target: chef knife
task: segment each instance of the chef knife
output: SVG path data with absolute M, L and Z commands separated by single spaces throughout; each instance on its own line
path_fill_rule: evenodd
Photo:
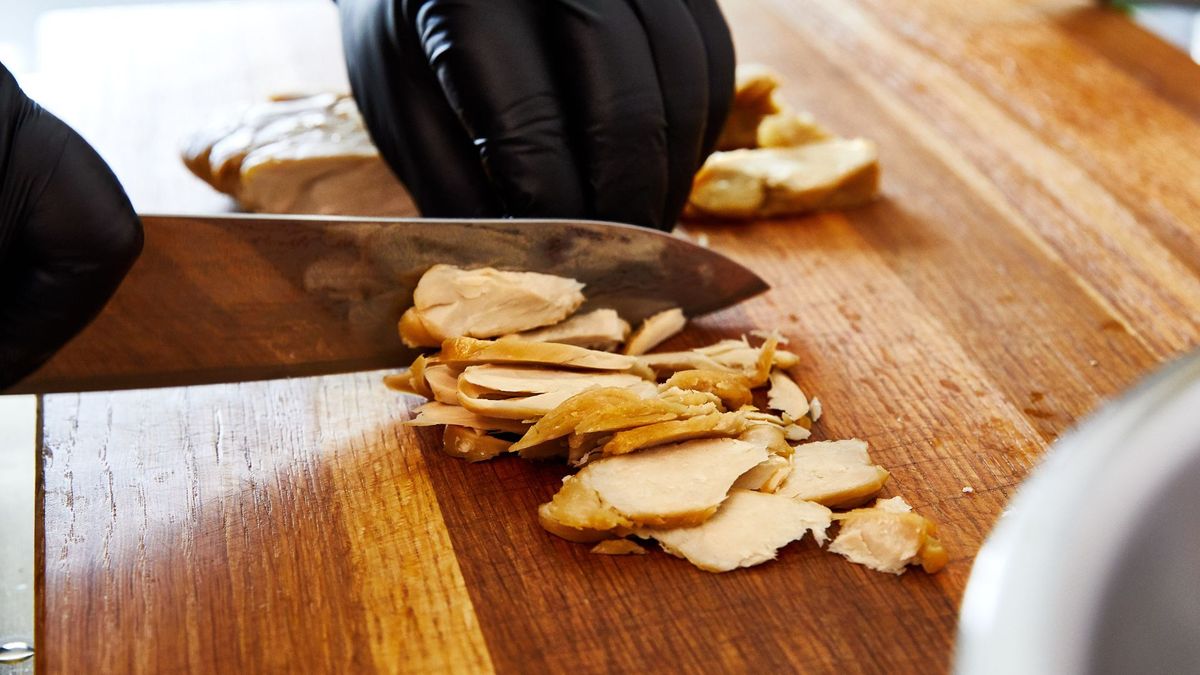
M 120 289 L 95 321 L 46 364 L 11 391 L 36 393 L 181 385 L 321 374 L 406 365 L 416 354 L 401 344 L 395 326 L 424 270 L 437 263 L 544 272 L 584 281 L 588 301 L 583 310 L 609 306 L 634 323 L 657 311 L 678 305 L 689 318 L 720 309 L 768 289 L 767 284 L 750 270 L 720 254 L 670 234 L 613 223 L 563 220 L 450 220 L 228 215 L 144 215 L 145 249 Z

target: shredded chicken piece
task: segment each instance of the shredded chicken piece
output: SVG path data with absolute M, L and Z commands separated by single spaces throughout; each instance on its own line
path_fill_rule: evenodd
M 427 366 L 423 369 L 422 376 L 426 386 L 431 393 L 434 400 L 451 405 L 458 405 L 457 396 L 459 371 L 443 364 L 435 363 Z
M 948 555 L 937 538 L 937 524 L 911 511 L 910 507 L 900 496 L 885 500 L 878 500 L 873 507 L 853 510 L 835 517 L 841 524 L 839 534 L 829 547 L 830 551 L 841 554 L 851 561 L 878 571 L 899 575 L 903 573 L 907 566 L 919 564 L 929 573 L 938 572 L 948 561 Z
M 747 424 L 744 417 L 738 413 L 715 413 L 679 420 L 659 422 L 616 432 L 610 441 L 601 448 L 602 454 L 606 456 L 625 454 L 660 445 L 701 438 L 731 438 L 740 435 L 745 429 Z
M 410 366 L 408 371 L 403 373 L 388 375 L 384 378 L 385 385 L 394 390 L 417 395 L 426 398 L 433 398 L 433 393 L 425 382 L 424 371 L 429 359 L 424 355 L 419 355 Z
M 661 352 L 639 356 L 639 362 L 661 376 L 685 370 L 714 370 L 741 374 L 752 378 L 758 371 L 763 352 L 763 347 L 752 347 L 744 340 L 723 340 L 710 346 L 682 352 Z M 781 369 L 791 368 L 799 362 L 799 357 L 793 352 L 775 348 L 771 366 Z
M 649 552 L 645 548 L 633 541 L 628 539 L 612 539 L 599 542 L 591 549 L 592 553 L 608 555 L 643 555 Z
M 834 137 L 829 131 L 819 124 L 809 112 L 799 112 L 786 108 L 776 113 L 763 117 L 756 130 L 756 145 L 763 148 L 776 147 L 792 147 L 830 139 Z
M 462 426 L 484 431 L 498 431 L 521 434 L 527 429 L 528 425 L 514 420 L 491 417 L 477 414 L 458 406 L 432 401 L 420 406 L 415 410 L 416 414 L 414 418 L 403 423 L 408 426 L 424 426 L 445 425 Z
M 472 462 L 486 461 L 508 451 L 511 443 L 489 435 L 484 431 L 461 426 L 446 425 L 443 437 L 443 452 L 448 455 Z
M 573 316 L 560 323 L 542 328 L 503 336 L 500 340 L 512 340 L 560 343 L 604 351 L 612 351 L 627 339 L 630 332 L 630 325 L 619 316 L 614 309 L 598 309 L 590 312 Z
M 414 305 L 403 314 L 400 323 L 400 334 L 408 346 L 438 346 L 447 338 L 462 337 L 488 338 L 523 331 L 559 322 L 575 311 L 583 302 L 582 284 L 572 279 L 530 272 L 509 272 L 489 268 L 466 270 L 450 265 L 434 265 L 420 278 L 413 296 Z
M 753 402 L 749 381 L 744 375 L 720 371 L 698 370 L 689 370 L 675 373 L 664 383 L 664 387 L 677 387 L 681 389 L 709 392 L 719 397 L 729 410 L 736 410 Z
M 739 219 L 797 214 L 856 206 L 872 201 L 877 194 L 879 172 L 876 145 L 864 139 L 831 139 L 796 147 L 741 150 L 713 153 L 696 175 L 688 207 L 692 215 Z
M 483 364 L 517 364 L 557 366 L 568 368 L 596 370 L 629 371 L 638 365 L 635 357 L 587 349 L 564 344 L 528 342 L 511 340 L 495 341 L 479 340 L 467 337 L 449 339 L 442 343 L 442 350 L 439 358 L 442 362 L 455 367 Z
M 819 545 L 825 541 L 825 533 L 831 522 L 831 512 L 827 508 L 817 504 L 749 490 L 733 489 L 724 503 L 712 518 L 696 526 L 671 529 L 639 529 L 637 535 L 655 538 L 665 551 L 686 559 L 701 569 L 712 572 L 723 572 L 756 565 L 774 559 L 779 549 L 811 532 Z
M 655 314 L 645 319 L 639 328 L 630 337 L 624 348 L 624 353 L 630 355 L 642 355 L 681 331 L 686 324 L 686 318 L 681 309 L 673 308 Z
M 780 107 L 775 97 L 775 91 L 779 84 L 778 75 L 767 67 L 759 64 L 744 64 L 738 66 L 735 72 L 735 93 L 730 112 L 723 127 L 716 146 L 718 150 L 753 147 L 756 143 L 758 129 L 763 119 L 780 111 Z
M 768 405 L 773 409 L 785 413 L 790 420 L 797 420 L 805 416 L 809 411 L 809 403 L 803 391 L 789 375 L 781 371 L 773 371 L 770 376 L 771 387 L 768 393 Z
M 458 401 L 461 406 L 477 414 L 510 419 L 527 420 L 539 418 L 551 412 L 571 397 L 583 391 L 603 387 L 624 387 L 649 394 L 654 391 L 653 386 L 635 375 L 624 373 L 598 373 L 589 378 L 563 380 L 560 386 L 549 391 L 527 395 L 509 395 L 477 387 L 465 381 L 468 371 L 464 371 L 459 383 Z
M 532 426 L 521 439 L 512 446 L 512 451 L 523 451 L 567 436 L 575 431 L 580 421 L 592 415 L 595 411 L 628 402 L 641 400 L 637 392 L 625 388 L 604 387 L 578 393 L 566 400 L 559 406 L 545 415 Z
M 698 524 L 710 517 L 725 498 L 732 484 L 745 472 L 766 458 L 766 450 L 734 439 L 705 439 L 657 447 L 639 452 L 600 459 L 590 463 L 574 475 L 564 478 L 564 484 L 553 500 L 539 509 L 540 519 L 577 536 L 593 536 L 597 533 L 635 526 L 647 526 L 668 528 Z
M 776 492 L 791 470 L 791 464 L 785 456 L 773 454 L 761 463 L 744 474 L 735 482 L 734 487 L 762 492 L 772 493 Z
M 742 413 L 749 423 L 744 432 L 739 436 L 740 440 L 762 446 L 772 454 L 789 458 L 793 451 L 792 446 L 788 444 L 785 433 L 785 428 L 770 421 L 763 421 L 751 412 Z
M 586 372 L 543 368 L 521 365 L 512 366 L 489 364 L 483 364 L 466 367 L 457 379 L 459 391 L 476 396 L 541 394 L 570 388 L 576 392 L 595 387 L 636 385 L 646 382 L 640 376 L 621 372 Z
M 866 442 L 856 439 L 815 442 L 796 446 L 791 457 L 792 470 L 779 489 L 779 493 L 805 500 L 814 501 L 833 508 L 850 508 L 863 503 L 875 496 L 881 490 L 889 475 L 885 469 L 871 463 Z

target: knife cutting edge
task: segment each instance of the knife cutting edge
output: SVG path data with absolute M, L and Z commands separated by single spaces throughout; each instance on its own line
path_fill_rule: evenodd
M 143 215 L 146 249 L 113 299 L 91 325 L 13 391 L 37 393 L 168 386 L 312 375 L 402 366 L 416 354 L 399 341 L 395 325 L 423 271 L 437 263 L 533 271 L 575 278 L 586 284 L 587 308 L 610 307 L 631 323 L 675 305 L 691 318 L 726 307 L 770 288 L 759 276 L 727 257 L 670 234 L 609 222 L 560 220 L 449 220 L 233 215 Z

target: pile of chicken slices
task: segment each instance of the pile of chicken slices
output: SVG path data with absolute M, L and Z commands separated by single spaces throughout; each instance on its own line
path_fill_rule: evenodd
M 684 328 L 685 317 L 677 308 L 648 317 L 636 332 L 610 308 L 575 314 L 584 301 L 583 285 L 574 280 L 542 274 L 434 265 L 421 279 L 399 328 L 406 345 L 439 349 L 416 359 L 408 371 L 384 378 L 390 388 L 427 398 L 408 425 L 444 427 L 443 450 L 472 463 L 511 453 L 527 459 L 562 459 L 579 471 L 566 477 L 551 501 L 540 506 L 537 518 L 547 531 L 570 541 L 593 544 L 596 554 L 646 553 L 639 542 L 656 541 L 662 550 L 716 573 L 774 560 L 779 549 L 810 534 L 823 547 L 833 522 L 840 526 L 828 549 L 875 570 L 899 574 L 912 564 L 934 573 L 948 560 L 932 522 L 916 513 L 899 497 L 873 501 L 888 478 L 887 470 L 871 462 L 866 442 L 856 439 L 808 442 L 811 426 L 822 415 L 819 400 L 808 398 L 787 371 L 799 358 L 781 347 L 779 335 L 726 341 L 687 351 L 648 353 Z

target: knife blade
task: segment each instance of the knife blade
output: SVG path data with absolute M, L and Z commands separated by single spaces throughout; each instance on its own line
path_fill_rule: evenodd
M 659 310 L 678 306 L 690 317 L 721 309 L 768 289 L 768 285 L 750 270 L 720 254 L 666 233 L 613 223 L 564 220 L 450 220 L 234 215 L 144 215 L 145 249 L 125 281 L 95 321 L 36 372 L 11 391 L 39 393 L 185 385 L 322 374 L 406 365 L 417 353 L 401 345 L 395 326 L 424 270 L 436 263 L 542 272 L 574 278 L 586 284 L 587 308 L 611 307 L 632 324 Z

